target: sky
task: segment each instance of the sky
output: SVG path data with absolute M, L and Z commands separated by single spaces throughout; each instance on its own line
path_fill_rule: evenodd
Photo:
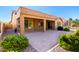
M 77 17 L 79 20 L 79 6 L 23 6 L 27 8 L 28 8 L 39 11 L 44 12 L 42 13 L 47 13 L 47 14 L 56 16 L 64 18 L 66 20 L 68 20 L 70 18 L 76 19 Z M 0 21 L 5 22 L 9 22 L 11 19 L 11 14 L 13 10 L 16 10 L 20 7 L 18 6 L 0 6 Z

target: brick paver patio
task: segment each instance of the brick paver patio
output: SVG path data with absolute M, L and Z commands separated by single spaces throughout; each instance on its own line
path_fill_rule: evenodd
M 29 40 L 30 45 L 35 49 L 40 52 L 44 52 L 47 51 L 57 44 L 58 38 L 61 34 L 66 33 L 71 33 L 69 32 L 59 31 L 55 31 L 51 30 L 50 31 L 42 32 L 35 32 L 27 33 L 26 35 Z

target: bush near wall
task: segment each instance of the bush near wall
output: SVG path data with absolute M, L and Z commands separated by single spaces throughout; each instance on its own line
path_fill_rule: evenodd
M 22 35 L 9 35 L 5 37 L 4 38 L 4 39 L 1 43 L 1 47 L 2 47 L 6 50 L 4 51 L 12 52 L 10 51 L 14 52 L 18 52 L 22 51 L 29 46 L 28 39 Z
M 71 30 L 67 27 L 64 27 L 64 31 L 69 31 Z
M 79 51 L 79 30 L 77 30 L 77 31 L 71 34 L 64 34 L 60 36 L 59 41 L 59 45 L 63 48 L 70 51 L 76 51 L 74 52 Z

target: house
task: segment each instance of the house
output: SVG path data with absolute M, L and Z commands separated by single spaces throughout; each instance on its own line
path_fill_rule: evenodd
M 18 8 L 18 10 L 13 11 L 11 17 L 11 23 L 13 27 L 13 29 L 17 28 L 20 33 L 23 34 L 26 32 L 39 31 L 53 30 L 54 30 L 58 27 L 56 26 L 63 26 L 64 21 L 63 20 L 61 17 L 53 16 L 54 15 L 49 15 L 45 13 L 37 11 L 30 9 L 22 7 Z

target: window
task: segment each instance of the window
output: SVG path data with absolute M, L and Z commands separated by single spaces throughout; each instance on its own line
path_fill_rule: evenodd
M 33 27 L 32 23 L 33 25 L 32 20 L 29 20 L 28 24 L 28 28 L 31 29 Z
M 41 26 L 43 26 L 43 22 L 39 22 L 41 23 Z
M 24 24 L 25 28 L 28 28 L 28 20 L 24 20 Z
M 32 29 L 33 25 L 33 20 L 26 18 L 24 18 L 24 22 L 25 28 L 30 29 Z
M 38 25 L 40 27 L 44 26 L 43 25 L 43 22 L 39 22 Z

